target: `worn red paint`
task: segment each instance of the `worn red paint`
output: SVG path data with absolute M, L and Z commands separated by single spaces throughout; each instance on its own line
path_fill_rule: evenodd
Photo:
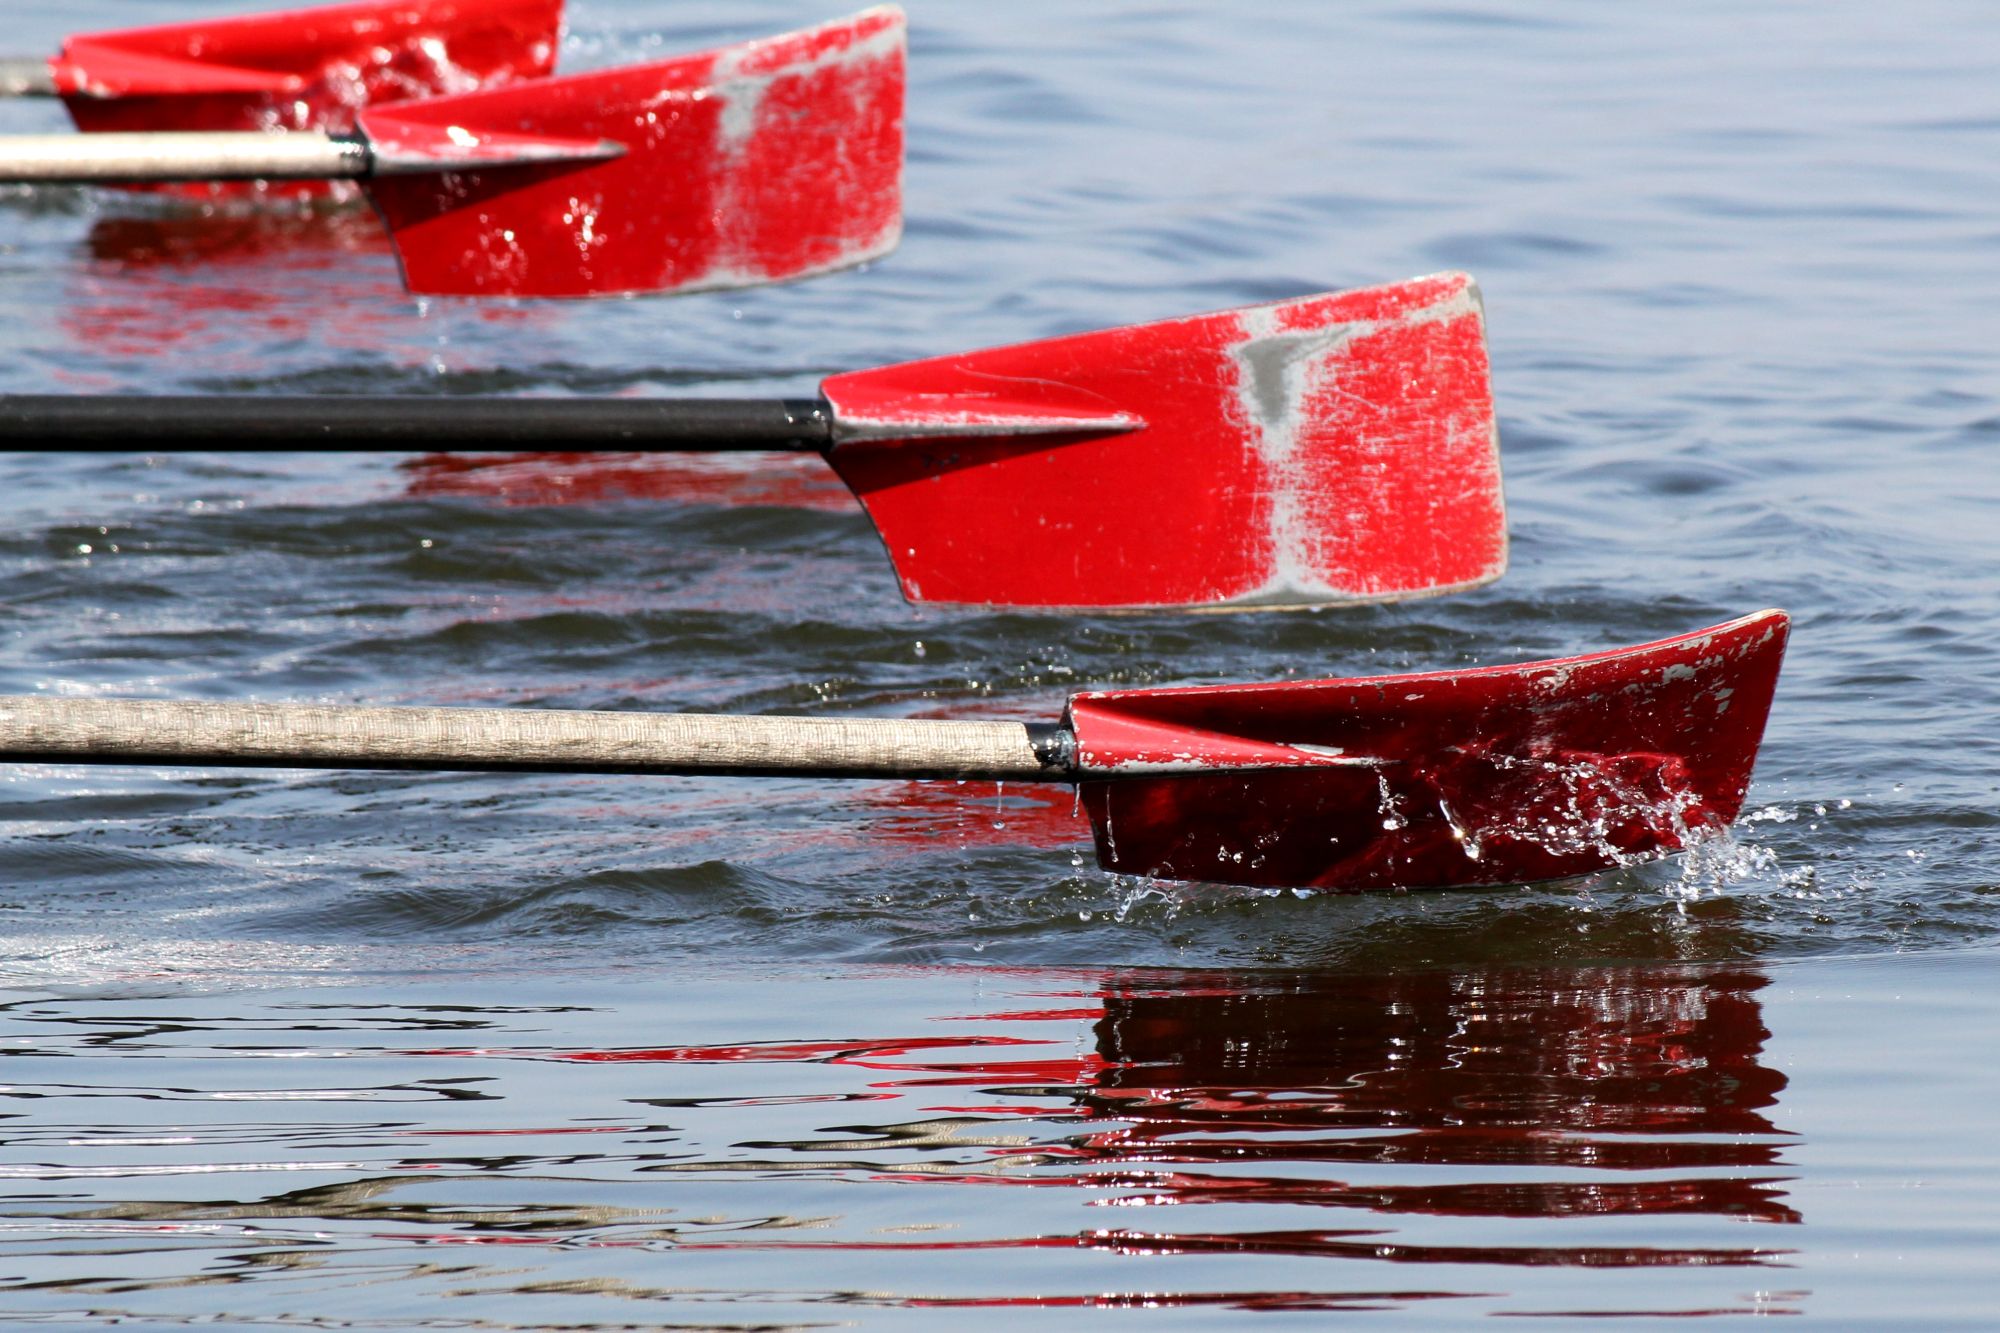
M 605 140 L 624 149 L 613 161 L 512 166 L 375 178 L 368 191 L 391 228 L 410 290 L 429 294 L 575 296 L 733 287 L 802 277 L 864 261 L 892 250 L 900 235 L 906 25 L 899 9 L 881 6 L 821 27 L 671 60 L 484 92 L 363 110 L 358 121 L 379 154 L 414 156 L 453 145 L 472 149 L 510 137 L 585 145 Z
M 1455 272 L 1402 283 L 944 357 L 832 377 L 822 386 L 838 422 L 831 462 L 868 508 L 912 602 L 1088 607 L 1365 602 L 1464 589 L 1497 578 L 1506 565 L 1505 520 L 1481 305 L 1470 277 Z
M 362 107 L 499 86 L 550 76 L 556 64 L 563 4 L 558 0 L 368 0 L 358 3 L 73 36 L 49 67 L 77 128 L 87 131 L 352 131 Z M 245 190 L 245 185 L 202 184 L 146 187 L 204 194 Z M 323 182 L 297 182 L 275 187 L 287 194 L 324 192 Z
M 71 282 L 57 310 L 65 337 L 94 356 L 196 355 L 212 375 L 255 375 L 269 343 L 308 340 L 323 349 L 381 347 L 386 324 L 400 317 L 400 288 L 388 259 L 387 240 L 372 216 L 346 209 L 162 210 L 139 214 L 113 212 L 93 220 L 83 244 L 90 266 Z M 63 358 L 55 383 L 80 391 L 102 391 L 116 386 L 100 378 L 77 378 L 87 359 Z M 338 290 L 347 299 L 315 301 L 301 292 Z
M 1783 655 L 1789 623 L 1783 612 L 1767 611 L 1703 631 L 1637 647 L 1562 660 L 1428 674 L 1290 683 L 1080 694 L 1068 707 L 1101 864 L 1122 872 L 1247 884 L 1355 889 L 1518 883 L 1582 874 L 1678 851 L 1696 834 L 1731 822 L 1745 797 Z

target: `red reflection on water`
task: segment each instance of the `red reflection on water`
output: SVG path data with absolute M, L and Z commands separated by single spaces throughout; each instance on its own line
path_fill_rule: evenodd
M 1089 823 L 1077 810 L 1071 788 L 985 782 L 950 783 L 913 782 L 876 785 L 847 794 L 847 803 L 863 806 L 869 813 L 869 842 L 927 848 L 942 846 L 988 846 L 1054 848 L 1088 843 Z
M 1495 1293 L 1439 1291 L 1281 1292 L 1236 1291 L 1185 1293 L 1149 1292 L 1114 1292 L 1064 1296 L 1047 1295 L 975 1298 L 906 1298 L 895 1303 L 913 1309 L 980 1308 L 1064 1309 L 1176 1309 L 1217 1306 L 1247 1310 L 1342 1313 L 1387 1312 L 1415 1302 L 1488 1296 Z
M 1047 849 L 1089 844 L 1092 835 L 1073 786 L 1027 783 L 929 781 L 874 784 L 843 790 L 844 803 L 860 806 L 868 812 L 868 836 L 872 843 L 923 849 L 942 847 L 1019 847 Z M 1011 703 L 980 698 L 952 699 L 910 715 L 915 718 L 945 720 L 984 719 L 1042 721 L 1060 711 L 1060 701 L 1040 706 L 1032 699 L 1015 698 Z
M 701 1063 L 813 1062 L 890 1070 L 937 1068 L 924 1062 L 899 1062 L 892 1059 L 919 1051 L 941 1049 L 961 1050 L 973 1046 L 1017 1047 L 1050 1045 L 1050 1040 L 1015 1037 L 925 1037 L 882 1040 L 838 1040 L 786 1043 L 760 1043 L 565 1052 L 534 1052 L 536 1058 L 576 1062 Z M 446 1056 L 510 1055 L 522 1052 L 479 1048 L 417 1050 L 408 1054 Z M 1063 1065 L 1066 1072 L 1074 1072 L 1078 1066 L 1073 1063 Z M 1010 1068 L 1004 1063 L 980 1068 Z
M 862 1043 L 836 1041 L 736 1046 L 678 1047 L 636 1051 L 578 1052 L 549 1057 L 574 1061 L 719 1062 L 811 1061 L 881 1069 L 923 1068 L 927 1066 L 888 1062 L 888 1058 L 928 1049 L 960 1049 L 970 1044 L 1000 1046 L 1042 1045 L 1046 1043 L 1026 1038 L 994 1037 L 975 1039 L 945 1038 L 907 1038 L 894 1041 Z
M 332 347 L 380 350 L 385 323 L 409 312 L 385 233 L 372 214 L 343 210 L 189 213 L 99 218 L 88 235 L 89 268 L 59 312 L 66 335 L 97 356 L 144 356 L 215 347 L 251 359 L 270 343 L 309 340 Z
M 1394 1233 L 1383 1229 L 1291 1230 L 1222 1233 L 1154 1232 L 1107 1228 L 1075 1235 L 988 1239 L 909 1241 L 686 1241 L 678 1248 L 747 1251 L 809 1250 L 934 1252 L 1077 1248 L 1135 1256 L 1238 1255 L 1345 1258 L 1395 1263 L 1482 1264 L 1536 1267 L 1644 1268 L 1697 1266 L 1758 1267 L 1778 1265 L 1790 1251 L 1749 1247 L 1669 1248 L 1642 1246 L 1545 1245 L 1529 1246 L 1408 1244 L 1385 1239 Z
M 852 495 L 818 456 L 781 453 L 718 454 L 547 451 L 506 454 L 430 453 L 402 462 L 411 497 L 480 497 L 511 506 L 543 506 L 651 499 L 734 507 L 774 506 L 845 512 L 859 507 Z
M 1802 1220 L 1786 1198 L 1781 1148 L 1788 1136 L 1769 1118 L 1787 1079 L 1759 1061 L 1768 1034 L 1757 995 L 1768 979 L 1748 966 L 1384 975 L 1113 974 L 1100 981 L 1097 1005 L 1009 1011 L 1010 1023 L 1088 1025 L 1093 1049 L 1075 1054 L 1020 1049 L 1070 1041 L 971 1031 L 1001 1015 L 957 1016 L 947 1036 L 580 1052 L 510 1052 L 571 1061 L 808 1061 L 867 1070 L 872 1093 L 921 1102 L 897 1125 L 837 1127 L 837 1138 L 753 1144 L 801 1155 L 840 1153 L 839 1170 L 852 1170 L 856 1135 L 876 1136 L 887 1154 L 925 1117 L 962 1116 L 967 1136 L 927 1139 L 974 1155 L 907 1171 L 886 1160 L 867 1177 L 880 1182 L 1093 1190 L 1090 1206 L 1149 1210 L 1234 1204 L 1344 1210 L 1391 1218 L 1537 1219 L 1703 1217 L 1788 1225 Z M 1302 1226 L 1244 1231 L 1136 1225 L 1034 1237 L 825 1242 L 835 1249 L 1084 1248 L 1130 1254 L 1275 1254 L 1394 1262 L 1631 1268 L 1777 1265 L 1789 1251 L 1758 1244 L 1655 1245 L 1591 1235 L 1564 1245 L 1493 1229 L 1489 1243 L 1441 1243 L 1393 1229 Z M 997 1102 L 938 1104 L 935 1090 L 979 1088 Z M 1371 1180 L 1330 1178 L 1328 1164 L 1368 1166 Z M 1038 1118 L 1053 1130 L 1023 1141 L 1017 1127 Z M 978 1138 L 983 1122 L 1009 1126 L 1004 1141 Z
M 1085 1140 L 1095 1159 L 1130 1171 L 1137 1164 L 1169 1168 L 1134 1182 L 1150 1205 L 1245 1202 L 1338 1206 L 1390 1213 L 1490 1217 L 1710 1214 L 1777 1223 L 1799 1222 L 1776 1177 L 1740 1174 L 1778 1166 L 1781 1131 L 1766 1117 L 1786 1079 L 1757 1061 L 1768 1034 L 1755 993 L 1767 980 L 1755 971 L 1635 968 L 1594 972 L 1305 978 L 1281 988 L 1212 988 L 1203 994 L 1111 985 L 1095 1032 L 1104 1072 L 1071 1095 L 1091 1115 L 1124 1123 Z M 1691 1171 L 1672 1180 L 1518 1180 L 1366 1185 L 1283 1175 L 1210 1174 L 1200 1168 L 1261 1162 L 1610 1171 Z

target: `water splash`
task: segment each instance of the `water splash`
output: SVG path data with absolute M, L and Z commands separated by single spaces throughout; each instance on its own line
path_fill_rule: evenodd
M 1381 827 L 1387 831 L 1397 831 L 1407 826 L 1408 820 L 1403 800 L 1391 790 L 1385 776 L 1379 773 L 1375 776 L 1378 784 L 1378 807 L 1382 817 Z

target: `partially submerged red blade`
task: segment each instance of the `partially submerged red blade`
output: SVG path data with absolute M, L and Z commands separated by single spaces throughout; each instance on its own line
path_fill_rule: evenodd
M 451 153 L 495 138 L 622 145 L 614 160 L 378 178 L 368 190 L 392 231 L 410 290 L 433 295 L 583 296 L 735 287 L 802 277 L 868 260 L 892 249 L 900 237 L 905 24 L 901 11 L 886 5 L 825 26 L 670 61 L 561 78 L 532 85 L 364 111 L 359 119 L 377 156 L 409 164 L 430 153 L 448 168 Z
M 1426 674 L 1310 682 L 1079 694 L 1069 709 L 1101 864 L 1115 871 L 1168 878 L 1347 890 L 1519 883 L 1578 875 L 1671 853 L 1699 831 L 1725 826 L 1742 808 L 1790 627 L 1784 612 L 1764 611 L 1713 628 L 1651 644 L 1562 660 Z
M 50 67 L 74 120 L 82 130 L 352 130 L 356 111 L 368 104 L 455 93 L 546 76 L 555 68 L 563 0 L 366 0 L 358 3 L 82 35 L 70 38 Z
M 911 602 L 1099 608 L 1236 604 L 1299 605 L 1377 601 L 1465 589 L 1497 578 L 1507 563 L 1504 512 L 1481 304 L 1470 277 L 1452 272 L 1396 284 L 940 358 L 832 377 L 821 386 L 837 417 L 831 463 L 867 506 Z

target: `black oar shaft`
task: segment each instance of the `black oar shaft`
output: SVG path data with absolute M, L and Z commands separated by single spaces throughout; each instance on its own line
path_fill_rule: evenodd
M 0 57 L 0 97 L 35 97 L 56 95 L 57 89 L 49 63 L 45 58 L 29 57 Z
M 687 451 L 822 450 L 832 443 L 832 411 L 823 400 L 523 398 L 311 396 L 297 397 L 0 395 L 0 449 L 93 448 L 224 451 L 247 450 L 664 450 Z
M 767 775 L 1069 781 L 1075 774 L 1074 746 L 1065 727 L 1015 722 L 410 707 L 386 708 L 0 695 L 0 761 L 218 767 L 348 768 L 405 770 Z

